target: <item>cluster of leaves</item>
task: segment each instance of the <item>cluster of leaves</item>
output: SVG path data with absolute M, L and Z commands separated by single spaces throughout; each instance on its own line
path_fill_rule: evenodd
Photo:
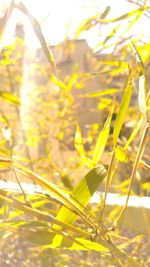
M 111 232 L 120 220 L 126 210 L 138 167 L 149 169 L 149 165 L 142 159 L 149 130 L 149 115 L 150 95 L 147 91 L 145 70 L 144 65 L 148 62 L 150 44 L 145 44 L 144 49 L 132 42 L 131 46 L 136 56 L 136 66 L 131 69 L 124 59 L 121 63 L 114 59 L 104 62 L 100 73 L 100 62 L 96 63 L 95 71 L 90 73 L 81 73 L 74 71 L 68 80 L 59 78 L 53 57 L 44 38 L 39 24 L 22 3 L 16 4 L 12 1 L 9 12 L 15 7 L 21 10 L 28 18 L 40 42 L 43 51 L 51 67 L 50 76 L 50 81 L 59 88 L 58 94 L 49 97 L 47 103 L 43 105 L 39 97 L 44 91 L 42 86 L 38 88 L 37 99 L 40 103 L 36 110 L 34 117 L 36 126 L 38 125 L 40 136 L 33 127 L 29 130 L 28 137 L 25 133 L 20 116 L 20 94 L 13 89 L 13 84 L 21 83 L 22 71 L 19 77 L 12 73 L 10 67 L 15 64 L 10 58 L 9 52 L 14 53 L 15 46 L 6 51 L 1 63 L 2 67 L 6 67 L 6 76 L 9 75 L 9 86 L 6 82 L 6 77 L 4 76 L 3 89 L 0 93 L 3 105 L 1 109 L 1 123 L 6 126 L 2 130 L 0 167 L 3 179 L 8 170 L 10 177 L 15 177 L 22 193 L 21 195 L 12 190 L 0 189 L 0 199 L 4 203 L 0 209 L 1 215 L 0 230 L 13 235 L 14 232 L 40 247 L 42 254 L 49 252 L 50 248 L 60 248 L 74 250 L 96 251 L 109 257 L 113 255 L 116 266 L 121 266 L 125 263 L 129 266 L 143 266 L 142 262 L 135 260 L 124 252 L 121 247 L 114 244 Z M 68 125 L 67 121 L 71 108 L 75 101 L 72 91 L 74 84 L 82 89 L 83 81 L 103 76 L 106 81 L 107 89 L 88 93 L 86 97 L 92 99 L 108 96 L 109 101 L 104 101 L 105 105 L 99 105 L 99 109 L 105 111 L 106 120 L 100 131 L 97 124 L 96 136 L 91 143 L 88 152 L 85 148 L 81 127 L 77 124 L 74 142 L 75 148 L 79 155 L 77 163 L 74 168 L 82 164 L 89 170 L 80 181 L 76 179 L 74 187 L 64 170 L 56 165 L 48 149 L 46 157 L 41 157 L 37 164 L 31 157 L 31 150 L 34 146 L 38 146 L 42 138 L 48 135 L 43 124 L 43 112 L 47 113 L 48 107 L 55 107 L 58 113 L 54 116 L 53 121 L 46 113 L 46 126 L 57 119 L 54 125 L 60 123 L 58 142 L 63 140 L 61 133 Z M 124 209 L 116 212 L 113 221 L 105 218 L 106 197 L 112 182 L 119 168 L 119 164 L 133 163 L 131 175 L 127 182 L 126 187 L 127 200 Z M 130 120 L 132 112 L 131 102 L 133 94 L 133 81 L 135 74 L 139 83 L 138 96 L 138 117 L 129 137 L 120 139 L 122 127 Z M 99 19 L 97 16 L 85 22 L 79 30 L 78 35 L 82 31 L 93 27 L 99 23 L 111 23 L 119 21 L 135 16 L 134 23 L 149 7 L 145 6 L 118 18 L 110 20 L 105 20 L 106 12 Z M 93 195 L 97 190 L 105 179 L 105 195 L 101 205 L 99 218 L 97 218 L 90 206 L 87 207 Z M 57 172 L 61 177 L 61 182 L 69 187 L 64 189 L 37 174 L 38 164 L 43 164 L 47 161 L 52 168 L 52 172 L 47 167 L 47 172 L 50 178 Z M 108 86 L 114 79 L 127 71 L 128 80 L 121 100 L 117 101 L 118 88 Z M 21 152 L 17 150 L 16 141 L 16 134 L 18 128 L 23 137 L 22 145 L 26 150 L 25 158 L 21 157 L 21 162 L 27 163 L 30 170 L 22 166 L 13 156 Z M 39 186 L 29 193 L 25 191 L 19 179 L 27 178 Z M 144 129 L 135 153 L 132 149 L 132 144 L 139 133 L 140 129 Z M 119 26 L 118 25 L 101 45 L 104 47 L 113 36 Z M 36 73 L 39 69 L 45 76 L 46 69 L 34 65 Z M 112 120 L 115 113 L 117 114 L 112 130 Z M 105 154 L 110 158 L 107 162 L 104 158 Z M 133 20 L 126 30 L 133 25 Z M 12 91 L 7 91 L 10 86 Z M 4 23 L 6 20 L 7 14 L 4 18 Z M 127 52 L 130 46 L 126 46 Z M 112 225 L 108 228 L 110 221 Z M 36 173 L 31 170 L 36 169 Z

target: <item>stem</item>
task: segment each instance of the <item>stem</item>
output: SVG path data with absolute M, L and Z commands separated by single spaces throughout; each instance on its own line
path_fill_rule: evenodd
M 118 222 L 122 217 L 127 208 L 128 204 L 128 201 L 130 196 L 131 190 L 133 183 L 136 173 L 138 166 L 143 154 L 145 147 L 147 137 L 149 129 L 150 129 L 150 125 L 148 122 L 145 127 L 143 135 L 141 139 L 141 140 L 137 154 L 133 168 L 130 180 L 129 188 L 128 189 L 128 193 L 125 205 L 121 212 L 116 220 L 115 220 L 114 224 L 115 228 Z
M 106 180 L 105 193 L 103 203 L 103 207 L 102 207 L 99 220 L 99 225 L 100 223 L 101 222 L 104 211 L 106 205 L 106 201 L 107 195 L 109 188 L 112 178 L 115 173 L 114 173 L 113 169 L 115 158 L 115 153 L 114 151 L 116 150 L 114 150 L 112 156 L 111 161 L 109 166 Z

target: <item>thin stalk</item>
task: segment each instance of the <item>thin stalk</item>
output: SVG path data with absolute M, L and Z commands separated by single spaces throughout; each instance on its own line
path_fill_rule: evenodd
M 72 198 L 65 195 L 64 192 L 63 192 L 53 184 L 47 181 L 40 176 L 34 173 L 19 165 L 19 168 L 21 168 L 21 170 L 17 168 L 15 168 L 16 171 L 21 174 L 27 177 L 33 181 L 38 183 L 40 185 L 47 190 L 47 191 L 51 196 L 51 194 L 56 197 L 56 199 L 60 200 L 60 202 L 67 206 L 69 208 L 73 211 L 77 213 L 83 220 L 85 222 L 95 229 L 99 228 L 97 224 L 91 220 L 88 216 L 88 214 L 81 210 L 84 208 L 78 203 L 76 203 L 75 199 Z M 99 230 L 101 230 L 100 228 Z
M 107 195 L 111 181 L 115 173 L 116 168 L 113 172 L 114 163 L 115 159 L 115 148 L 114 150 L 111 158 L 111 162 L 110 162 L 108 170 L 106 179 L 105 192 L 103 203 L 103 205 L 101 211 L 99 221 L 99 225 L 101 222 L 102 218 L 106 204 L 106 201 Z
M 14 198 L 14 197 L 11 199 L 5 196 L 5 191 L 4 193 L 1 189 L 0 191 L 0 198 L 5 201 L 9 204 L 14 206 L 14 207 L 18 208 L 23 211 L 27 214 L 34 216 L 40 220 L 49 222 L 50 223 L 55 223 L 63 227 L 64 229 L 72 231 L 80 236 L 87 238 L 91 240 L 92 235 L 78 228 L 71 225 L 58 220 L 54 217 L 51 215 L 33 208 Z M 127 263 L 132 267 L 142 267 L 142 265 L 136 261 L 134 260 L 116 246 L 115 245 L 110 239 L 108 235 L 107 238 L 107 239 L 100 236 L 98 236 L 98 238 L 97 242 L 109 249 L 110 253 L 115 257 L 121 260 L 121 262 L 125 261 Z M 62 231 L 58 232 L 62 235 L 64 235 L 64 232 Z M 76 242 L 76 239 L 72 237 L 73 241 Z M 68 236 L 66 232 L 65 234 L 66 238 Z M 77 243 L 81 243 L 79 242 L 77 240 Z M 79 244 L 83 246 L 85 245 Z
M 14 174 L 16 180 L 19 186 L 24 198 L 24 201 L 26 204 L 27 200 L 26 194 L 22 186 L 18 177 L 14 168 L 12 166 L 12 170 Z
M 143 135 L 141 139 L 141 140 L 137 154 L 133 168 L 130 180 L 129 188 L 128 189 L 128 193 L 125 205 L 121 212 L 120 213 L 117 219 L 115 220 L 114 224 L 115 228 L 118 222 L 122 217 L 127 208 L 128 204 L 128 202 L 130 195 L 133 183 L 136 173 L 137 169 L 143 154 L 145 147 L 147 137 L 149 129 L 150 129 L 150 125 L 148 122 L 145 127 Z
M 31 207 L 15 198 L 14 197 L 11 199 L 5 196 L 2 190 L 0 190 L 0 198 L 4 200 L 7 203 L 14 206 L 15 207 L 32 216 L 34 216 L 38 219 L 42 221 L 46 221 L 52 224 L 54 223 L 62 227 L 65 229 L 72 231 L 80 236 L 87 238 L 91 238 L 91 234 L 79 229 L 79 228 L 56 219 L 54 216 Z

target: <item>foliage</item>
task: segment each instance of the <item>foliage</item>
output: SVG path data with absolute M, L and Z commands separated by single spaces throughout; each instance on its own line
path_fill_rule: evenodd
M 139 42 L 133 38 L 132 43 L 123 38 L 121 32 L 114 47 L 115 34 L 121 26 L 120 23 L 132 18 L 124 32 L 128 32 L 134 24 L 150 8 L 146 4 L 141 6 L 137 9 L 117 18 L 107 19 L 108 7 L 101 16 L 97 15 L 84 21 L 77 31 L 77 36 L 86 31 L 100 24 L 102 25 L 118 23 L 105 40 L 97 45 L 97 58 L 91 53 L 87 59 L 88 71 L 83 71 L 77 64 L 65 75 L 59 74 L 52 53 L 45 42 L 39 23 L 29 12 L 22 2 L 16 5 L 13 0 L 4 16 L 0 29 L 1 38 L 10 11 L 15 7 L 26 15 L 41 45 L 42 51 L 49 63 L 29 63 L 31 59 L 28 53 L 25 63 L 30 65 L 31 73 L 27 78 L 22 54 L 23 55 L 25 48 L 24 42 L 16 38 L 15 44 L 1 50 L 0 72 L 2 77 L 0 96 L 1 106 L 0 111 L 1 135 L 0 162 L 1 180 L 6 180 L 6 172 L 8 181 L 15 180 L 18 184 L 20 189 L 19 193 L 9 189 L 0 188 L 0 197 L 2 205 L 0 209 L 0 232 L 4 243 L 8 236 L 20 236 L 29 242 L 28 246 L 34 244 L 38 249 L 43 266 L 48 266 L 51 249 L 60 249 L 61 254 L 67 257 L 76 250 L 83 253 L 77 265 L 82 266 L 83 255 L 87 255 L 91 251 L 95 251 L 99 255 L 105 256 L 106 261 L 114 261 L 114 266 L 144 266 L 143 258 L 135 259 L 129 252 L 130 246 L 135 245 L 139 248 L 141 239 L 137 236 L 133 240 L 120 238 L 118 224 L 123 217 L 128 205 L 129 196 L 136 193 L 137 173 L 141 173 L 139 187 L 141 194 L 149 194 L 149 185 L 145 170 L 149 170 L 148 162 L 149 158 L 146 147 L 150 125 L 149 120 L 150 95 L 146 86 L 147 74 L 147 67 L 149 60 L 149 42 L 141 46 Z M 114 187 L 118 188 L 114 182 L 118 180 L 120 184 L 119 194 L 126 193 L 126 203 L 120 212 L 119 206 L 107 214 L 106 201 L 108 191 L 112 192 Z M 105 189 L 105 195 L 96 208 L 89 203 L 91 198 L 100 186 Z M 69 46 L 70 55 L 66 57 L 72 56 L 75 42 L 66 40 L 63 45 L 65 53 Z M 29 192 L 25 190 L 22 181 L 29 180 L 36 186 Z M 100 80 L 103 87 L 98 90 L 93 88 L 89 90 L 88 85 Z M 24 83 L 34 77 L 38 81 L 28 89 Z M 114 49 L 113 55 L 104 55 L 100 52 L 109 47 Z M 96 120 L 90 124 L 90 116 L 93 108 Z M 138 93 L 136 96 L 134 84 L 139 81 Z M 86 108 L 84 102 L 89 103 L 82 121 L 82 113 Z M 68 251 L 63 254 L 62 249 Z M 74 266 L 72 261 L 69 266 Z M 128 55 L 132 59 L 128 61 Z M 57 266 L 63 266 L 57 262 Z M 55 260 L 51 263 L 55 266 Z M 63 265 L 65 260 L 61 259 Z

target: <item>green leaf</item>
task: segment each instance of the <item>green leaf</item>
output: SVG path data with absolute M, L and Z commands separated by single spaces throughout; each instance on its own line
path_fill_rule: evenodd
M 119 109 L 114 126 L 113 136 L 114 140 L 114 146 L 116 145 L 118 137 L 119 137 L 120 131 L 124 122 L 125 116 L 128 109 L 129 104 L 131 99 L 132 93 L 132 76 L 130 76 L 129 79 L 128 84 L 126 88 L 120 105 Z
M 88 172 L 74 188 L 71 195 L 72 195 L 72 198 L 82 205 L 83 209 L 86 207 L 90 200 L 92 196 L 98 188 L 102 182 L 107 173 L 107 172 L 103 165 L 99 165 Z M 72 212 L 72 211 L 65 207 L 62 207 L 58 213 L 57 215 L 57 219 L 68 223 L 72 223 L 76 220 L 77 216 L 77 215 Z
M 53 241 L 55 237 L 55 233 L 54 232 L 44 231 L 39 231 L 35 232 L 29 231 L 24 231 L 23 234 L 29 241 L 39 246 L 44 246 L 48 248 L 60 248 L 74 250 L 91 250 L 108 253 L 109 251 L 106 247 L 98 243 L 85 239 L 81 238 L 77 238 L 70 236 L 66 236 L 59 234 L 61 242 L 56 242 L 54 243 Z
M 115 158 L 119 161 L 126 163 L 127 163 L 129 159 L 128 160 L 128 156 L 124 148 L 120 146 L 117 146 L 115 149 Z
M 100 132 L 96 143 L 93 155 L 93 160 L 94 164 L 97 164 L 101 158 L 102 155 L 104 151 L 105 147 L 106 146 L 109 135 L 110 129 L 111 120 L 113 111 L 114 108 L 113 108 L 108 117 L 103 128 Z
M 82 205 L 83 209 L 86 207 L 89 202 L 90 199 L 94 193 L 98 188 L 102 182 L 107 173 L 105 168 L 101 165 L 98 166 L 94 168 L 86 174 L 82 180 L 75 186 L 72 192 L 72 198 Z M 65 207 L 62 207 L 58 213 L 56 219 L 57 219 L 66 223 L 71 224 L 77 219 L 77 215 L 75 214 L 69 209 Z M 62 240 L 63 242 L 63 237 L 59 236 L 61 235 L 56 235 L 54 239 L 53 240 L 53 244 L 58 243 L 56 244 L 61 244 Z M 61 227 L 55 224 L 52 228 L 61 231 Z
M 5 101 L 13 104 L 20 105 L 20 101 L 19 98 L 11 93 L 3 91 L 0 91 L 0 98 L 1 98 Z

